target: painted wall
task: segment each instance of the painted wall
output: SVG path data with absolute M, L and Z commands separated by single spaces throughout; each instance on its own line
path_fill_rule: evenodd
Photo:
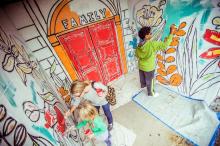
M 128 3 L 130 12 L 131 20 L 135 25 L 138 31 L 143 26 L 152 26 L 154 38 L 156 40 L 161 38 L 163 39 L 169 34 L 169 28 L 171 24 L 176 24 L 177 28 L 174 38 L 168 49 L 164 52 L 159 52 L 157 55 L 157 73 L 156 78 L 158 82 L 168 88 L 188 97 L 190 97 L 194 99 L 203 100 L 215 111 L 219 111 L 219 105 L 220 87 L 220 59 L 219 61 L 220 53 L 220 39 L 219 23 L 220 17 L 220 3 L 216 0 L 209 1 L 203 0 L 199 1 L 195 0 L 178 1 L 170 0 L 135 0 L 137 1 L 130 0 Z
M 66 128 L 67 128 L 74 124 L 72 119 L 64 121 L 63 113 L 68 109 L 62 99 L 59 98 L 60 96 L 54 84 L 49 78 L 36 59 L 33 54 L 24 41 L 23 37 L 21 36 L 4 11 L 0 8 L 0 15 L 1 19 L 0 26 L 0 99 L 0 145 L 7 146 L 15 145 L 13 146 L 30 145 L 43 146 L 66 145 L 80 145 L 81 141 L 77 130 L 73 130 L 65 133 Z M 53 70 L 54 66 L 50 69 Z
M 115 23 L 115 28 L 120 59 L 122 74 L 124 74 L 135 69 L 136 65 L 136 62 L 134 58 L 134 52 L 133 47 L 135 44 L 135 36 L 133 36 L 134 31 L 129 25 L 129 17 L 127 0 L 120 0 L 115 1 L 105 0 L 104 1 L 92 0 L 90 5 L 88 6 L 86 0 L 79 1 L 65 0 L 54 1 L 34 0 L 25 0 L 25 1 L 8 5 L 3 8 L 19 32 L 24 38 L 27 44 L 37 59 L 49 76 L 55 80 L 57 87 L 66 90 L 72 79 L 80 78 L 80 74 L 76 71 L 78 70 L 71 60 L 59 39 L 60 36 L 69 32 L 74 32 L 74 30 L 84 28 L 97 23 L 111 19 L 113 19 Z M 53 65 L 57 67 L 51 73 L 50 69 Z M 17 10 L 15 14 L 14 10 Z
M 27 0 L 15 3 L 5 6 L 1 9 L 1 15 L 0 33 L 1 47 L 0 51 L 1 59 L 1 71 L 0 78 L 1 80 L 0 113 L 1 145 L 81 145 L 81 137 L 77 131 L 72 131 L 63 136 L 64 130 L 75 123 L 70 119 L 64 123 L 63 120 L 63 113 L 66 109 L 66 105 L 60 97 L 67 97 L 67 102 L 69 100 L 68 91 L 71 80 L 78 78 L 77 73 L 72 63 L 67 54 L 58 40 L 59 35 L 69 32 L 73 32 L 77 29 L 99 22 L 110 20 L 114 21 L 118 47 L 123 74 L 130 70 L 134 70 L 135 65 L 132 45 L 129 40 L 133 34 L 133 30 L 129 27 L 128 23 L 129 17 L 127 1 L 104 1 L 92 0 L 93 5 L 88 6 L 86 1 L 63 1 Z M 78 14 L 72 13 L 66 15 L 71 10 L 76 10 Z M 125 49 L 124 42 L 129 42 L 128 49 Z M 131 58 L 127 60 L 130 64 L 127 69 L 126 56 Z M 22 137 L 19 142 L 17 137 Z
M 177 29 L 175 35 L 171 44 L 165 52 L 159 52 L 157 56 L 157 71 L 156 78 L 158 82 L 168 88 L 193 99 L 203 100 L 215 111 L 220 111 L 220 65 L 219 61 L 220 53 L 220 14 L 220 6 L 219 1 L 215 0 L 210 1 L 204 0 L 199 1 L 195 0 L 184 0 L 180 1 L 170 0 L 117 0 L 113 1 L 109 0 L 90 0 L 89 6 L 87 0 L 47 0 L 24 0 L 24 1 L 4 6 L 1 12 L 1 58 L 1 73 L 0 120 L 2 141 L 5 145 L 8 142 L 12 145 L 23 143 L 45 143 L 45 145 L 60 145 L 63 141 L 68 145 L 80 144 L 80 138 L 77 131 L 73 131 L 65 141 L 62 138 L 63 127 L 62 116 L 63 111 L 66 106 L 59 100 L 60 94 L 64 97 L 69 94 L 68 90 L 72 80 L 78 78 L 78 74 L 74 65 L 59 40 L 59 36 L 84 28 L 110 20 L 114 20 L 114 23 L 121 66 L 123 74 L 133 71 L 137 68 L 137 61 L 134 55 L 135 49 L 139 41 L 137 34 L 138 30 L 143 26 L 151 26 L 153 29 L 153 39 L 158 40 L 163 39 L 168 34 L 169 28 L 172 23 L 176 23 Z M 14 137 L 22 136 L 21 141 L 17 141 Z M 70 120 L 69 124 L 73 124 Z

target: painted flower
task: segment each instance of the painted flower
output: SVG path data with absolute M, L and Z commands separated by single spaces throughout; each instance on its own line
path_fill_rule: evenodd
M 162 18 L 163 10 L 154 6 L 148 5 L 144 5 L 141 9 L 136 12 L 136 17 L 137 21 L 142 27 L 145 26 L 157 27 L 162 22 Z

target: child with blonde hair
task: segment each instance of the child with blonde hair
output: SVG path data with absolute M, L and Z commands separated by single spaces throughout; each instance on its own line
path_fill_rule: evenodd
M 85 100 L 78 105 L 77 110 L 80 122 L 77 124 L 76 128 L 80 128 L 84 127 L 84 132 L 90 139 L 94 139 L 101 142 L 105 142 L 107 146 L 111 146 L 111 142 L 109 138 L 110 137 L 109 133 L 107 129 L 107 127 L 102 118 L 98 115 L 98 111 L 97 110 L 89 101 Z
M 69 116 L 78 106 L 82 100 L 83 99 L 89 100 L 92 104 L 92 105 L 96 107 L 97 111 L 99 111 L 100 107 L 101 106 L 102 106 L 104 113 L 107 118 L 108 124 L 108 130 L 110 131 L 113 127 L 113 121 L 112 114 L 110 110 L 110 106 L 108 102 L 105 97 L 106 97 L 108 93 L 108 89 L 107 86 L 103 85 L 102 83 L 98 82 L 85 81 L 75 80 L 72 84 L 70 89 L 70 93 L 72 94 L 71 98 L 72 98 L 70 111 L 66 112 L 65 116 Z M 99 91 L 95 90 L 97 89 L 101 89 Z

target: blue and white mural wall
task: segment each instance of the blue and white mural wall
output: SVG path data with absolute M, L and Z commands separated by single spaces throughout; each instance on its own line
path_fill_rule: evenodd
M 32 145 L 41 146 L 70 145 L 80 145 L 81 141 L 78 132 L 73 130 L 65 133 L 66 128 L 74 124 L 71 119 L 64 121 L 64 117 L 63 114 L 66 109 L 65 103 L 60 100 L 54 84 L 50 80 L 41 68 L 33 55 L 27 51 L 30 49 L 28 49 L 21 36 L 19 35 L 7 16 L 1 8 L 0 11 L 1 20 L 0 25 L 0 130 L 0 145 L 5 146 L 13 146 Z

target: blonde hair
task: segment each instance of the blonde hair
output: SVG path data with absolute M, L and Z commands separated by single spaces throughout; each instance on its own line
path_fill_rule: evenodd
M 98 112 L 96 108 L 87 100 L 83 100 L 83 102 L 82 100 L 77 108 L 78 112 L 78 117 L 79 115 L 80 120 L 91 119 L 93 117 L 97 116 L 98 114 Z
M 73 94 L 79 93 L 80 94 L 84 91 L 85 87 L 89 85 L 90 83 L 90 81 L 85 80 L 87 81 L 74 80 L 76 81 L 73 81 L 72 85 L 71 83 L 70 93 Z

